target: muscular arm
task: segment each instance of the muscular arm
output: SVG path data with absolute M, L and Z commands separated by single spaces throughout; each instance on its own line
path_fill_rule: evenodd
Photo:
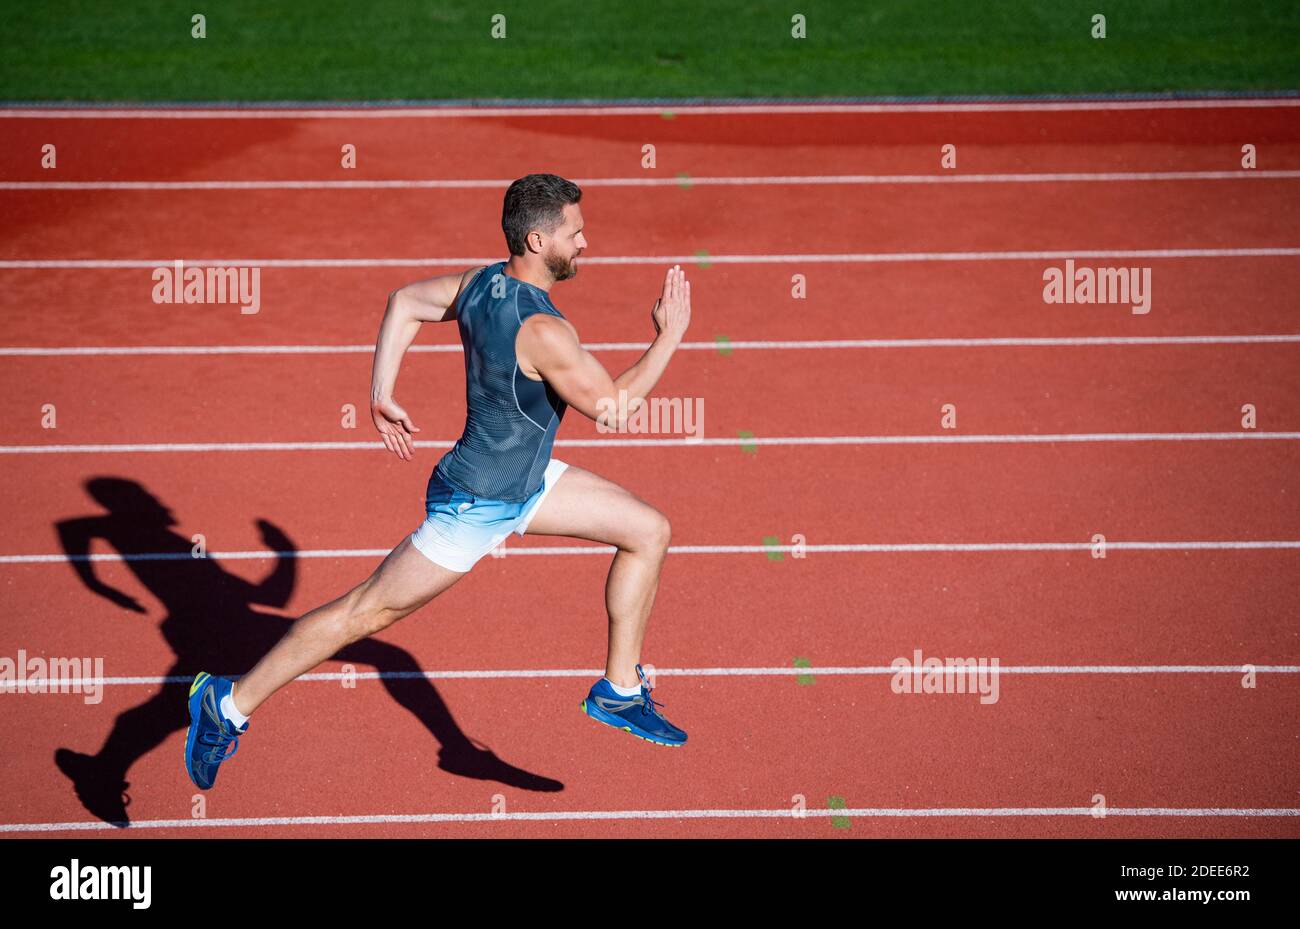
M 372 371 L 371 402 L 372 418 L 387 448 L 405 460 L 412 459 L 412 434 L 419 431 L 393 397 L 398 372 L 405 353 L 414 340 L 422 323 L 454 320 L 456 316 L 456 302 L 463 288 L 480 268 L 474 268 L 461 273 L 445 275 L 412 283 L 391 292 L 378 337 Z
M 679 267 L 668 270 L 663 292 L 652 313 L 657 333 L 656 338 L 638 361 L 615 378 L 581 345 L 574 327 L 566 321 L 553 316 L 535 315 L 528 320 L 520 334 L 518 343 L 523 357 L 568 404 L 595 421 L 611 428 L 623 428 L 627 416 L 636 411 L 658 381 L 685 333 L 690 320 L 690 287 Z M 626 403 L 619 404 L 619 391 L 627 391 Z

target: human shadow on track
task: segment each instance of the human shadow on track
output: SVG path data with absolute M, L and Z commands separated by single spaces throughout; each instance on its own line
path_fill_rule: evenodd
M 193 542 L 171 529 L 177 523 L 171 511 L 136 481 L 114 477 L 97 477 L 86 481 L 85 490 L 109 512 L 62 521 L 56 526 L 64 550 L 86 588 L 123 609 L 144 615 L 147 611 L 139 602 L 99 579 L 88 557 L 92 540 L 103 539 L 123 555 L 149 554 L 127 560 L 129 568 L 167 610 L 159 628 L 177 659 L 164 675 L 178 680 L 164 684 L 152 698 L 120 714 L 102 747 L 94 756 L 59 748 L 54 762 L 71 781 L 86 810 L 108 823 L 127 827 L 127 776 L 133 763 L 190 724 L 184 688 L 200 670 L 230 676 L 247 672 L 280 638 L 294 621 L 253 607 L 283 608 L 295 585 L 297 548 L 279 528 L 262 519 L 257 522 L 265 546 L 278 554 L 272 571 L 261 581 L 253 584 L 227 572 L 214 558 L 192 556 Z M 371 637 L 347 646 L 330 660 L 370 666 L 385 674 L 381 682 L 391 696 L 419 719 L 440 744 L 439 768 L 453 774 L 535 791 L 560 791 L 564 783 L 511 766 L 461 731 L 439 693 L 409 652 Z M 190 787 L 179 748 L 174 762 L 177 782 Z M 316 757 L 292 762 L 316 763 Z

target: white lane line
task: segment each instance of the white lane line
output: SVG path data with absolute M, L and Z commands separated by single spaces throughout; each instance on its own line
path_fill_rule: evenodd
M 215 829 L 237 827 L 389 825 L 408 824 L 534 822 L 634 820 L 769 819 L 796 820 L 803 818 L 840 817 L 861 818 L 924 818 L 1097 817 L 1096 807 L 884 808 L 804 809 L 797 816 L 791 807 L 772 809 L 692 809 L 442 813 L 302 816 L 140 820 L 129 823 L 128 829 Z M 1107 806 L 1105 817 L 1189 818 L 1271 818 L 1300 816 L 1300 808 L 1185 808 L 1163 807 L 1130 808 Z M 38 833 L 115 830 L 121 827 L 101 821 L 85 822 L 1 823 L 0 833 Z
M 1279 344 L 1300 342 L 1300 334 L 1261 334 L 1256 335 L 1154 336 L 938 338 L 821 340 L 748 340 L 680 343 L 678 348 L 684 350 L 816 350 L 981 347 L 1076 347 L 1099 346 Z M 374 351 L 374 344 L 352 345 L 83 346 L 11 347 L 0 346 L 0 357 L 250 355 L 300 355 L 369 354 Z M 598 342 L 582 344 L 588 351 L 645 351 L 650 345 L 646 342 Z M 407 352 L 461 354 L 464 348 L 459 343 L 412 345 Z
M 582 264 L 600 266 L 691 264 L 719 264 L 866 263 L 1060 260 L 1088 258 L 1136 259 L 1291 257 L 1300 256 L 1300 247 L 1279 246 L 1242 248 L 1097 249 L 942 252 L 820 253 L 805 254 L 623 256 L 583 257 Z M 382 268 L 465 267 L 495 263 L 499 257 L 351 258 L 311 258 L 289 259 L 251 258 L 190 259 L 173 257 L 156 259 L 96 259 L 0 260 L 0 270 L 149 269 L 172 267 L 177 259 L 188 267 L 331 268 Z
M 395 672 L 318 672 L 300 675 L 294 682 L 325 682 L 423 679 L 432 680 L 497 680 L 555 678 L 597 678 L 604 674 L 604 669 L 527 669 L 523 670 L 472 670 Z M 1058 666 L 998 666 L 998 674 L 1054 675 L 1243 674 L 1244 665 L 1062 665 Z M 899 669 L 888 666 L 862 666 L 857 667 L 764 667 L 655 669 L 656 675 L 682 677 L 746 677 L 815 675 L 862 676 L 897 675 Z M 83 687 L 180 685 L 192 683 L 193 675 L 172 675 L 168 676 L 125 676 L 80 678 L 76 681 Z M 0 693 L 22 692 L 27 686 L 37 693 L 47 682 L 53 691 L 69 683 L 64 681 L 46 682 L 44 678 L 32 677 L 17 681 L 0 682 Z M 1253 665 L 1249 668 L 1258 673 L 1299 674 L 1300 665 Z M 237 680 L 241 675 L 221 674 L 225 678 Z
M 557 448 L 586 447 L 811 446 L 835 445 L 852 446 L 1080 443 L 1138 442 L 1266 441 L 1294 441 L 1300 438 L 1300 431 L 1240 431 L 1234 432 L 1138 433 L 1011 434 L 808 436 L 713 438 L 678 438 L 556 439 L 553 444 Z M 303 441 L 296 442 L 64 444 L 26 445 L 0 445 L 0 455 L 102 454 L 315 451 L 356 451 L 385 449 L 380 441 Z M 455 443 L 451 440 L 420 439 L 415 447 L 451 448 Z
M 900 553 L 958 553 L 1090 551 L 1096 546 L 1090 542 L 996 542 L 992 543 L 861 543 L 786 545 L 669 545 L 669 554 L 768 554 L 782 552 L 879 554 Z M 1116 541 L 1107 540 L 1106 549 L 1114 551 L 1164 551 L 1277 550 L 1300 549 L 1300 540 Z M 50 554 L 0 555 L 0 564 L 23 564 L 101 562 L 189 561 L 198 560 L 188 550 L 179 552 L 101 553 L 84 555 Z M 261 550 L 210 552 L 205 557 L 214 560 L 245 560 L 375 557 L 387 556 L 390 549 L 322 549 L 283 551 Z M 556 546 L 501 547 L 502 556 L 577 556 L 610 554 L 616 549 L 612 545 Z
M 792 186 L 1071 183 L 1250 180 L 1300 178 L 1300 170 L 1278 170 L 1111 172 L 1002 173 L 925 175 L 911 174 L 788 175 L 640 177 L 572 178 L 581 187 Z M 506 189 L 513 179 L 454 179 L 296 180 L 83 181 L 0 181 L 0 190 L 31 191 L 217 191 L 240 190 L 335 190 Z
M 669 112 L 675 117 L 718 115 L 772 115 L 942 113 L 1037 112 L 1109 112 L 1135 110 L 1238 109 L 1292 108 L 1300 105 L 1300 98 L 1252 98 L 1113 100 L 1047 100 L 955 102 L 763 103 L 612 103 L 523 106 L 432 106 L 367 104 L 315 107 L 308 105 L 281 107 L 268 105 L 209 108 L 170 106 L 128 108 L 62 107 L 0 107 L 0 119 L 380 119 L 403 118 L 430 119 L 449 118 L 662 116 Z

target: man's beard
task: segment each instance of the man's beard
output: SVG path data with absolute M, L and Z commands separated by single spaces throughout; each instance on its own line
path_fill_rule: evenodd
M 556 282 L 566 280 L 576 275 L 577 271 L 576 265 L 570 260 L 564 258 L 556 252 L 548 252 L 545 258 L 545 265 Z

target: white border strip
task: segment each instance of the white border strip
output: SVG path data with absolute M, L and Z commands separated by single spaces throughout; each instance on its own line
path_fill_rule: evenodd
M 326 682 L 422 679 L 433 680 L 495 680 L 556 678 L 597 678 L 604 674 L 604 669 L 528 669 L 397 672 L 319 672 L 300 675 L 294 682 Z M 1064 665 L 1060 666 L 1000 666 L 996 673 L 1040 675 L 1224 674 L 1242 674 L 1247 669 L 1242 665 Z M 683 677 L 742 677 L 822 675 L 857 676 L 896 675 L 899 669 L 887 666 L 862 666 L 857 667 L 764 667 L 655 669 L 656 675 Z M 193 675 L 123 676 L 79 679 L 82 687 L 179 685 L 192 683 Z M 1248 669 L 1258 673 L 1299 674 L 1300 665 L 1252 665 Z M 42 678 L 25 679 L 21 686 L 37 688 L 47 682 L 56 691 L 64 682 L 48 682 Z M 19 685 L 11 682 L 0 686 L 0 694 L 13 693 Z M 221 674 L 225 678 L 237 680 L 241 675 Z
M 1090 551 L 1096 546 L 1090 542 L 1001 542 L 997 543 L 864 543 L 785 545 L 669 545 L 669 554 L 731 554 L 824 553 L 888 554 L 898 553 L 958 553 Z M 1106 549 L 1118 551 L 1300 550 L 1300 540 L 1127 541 L 1106 541 Z M 0 564 L 36 564 L 97 562 L 195 561 L 190 551 L 178 552 L 108 553 L 70 556 L 65 554 L 0 555 Z M 247 560 L 376 557 L 388 556 L 390 549 L 323 549 L 284 551 L 261 550 L 210 552 L 205 557 L 215 560 Z M 605 555 L 615 551 L 615 547 L 606 545 L 574 546 L 501 547 L 504 556 L 564 556 Z
M 584 188 L 728 186 L 893 185 L 1183 181 L 1204 181 L 1300 178 L 1300 170 L 1242 170 L 1228 171 L 1012 173 L 909 175 L 898 174 L 733 176 L 707 176 L 574 178 L 574 182 Z M 217 191 L 240 190 L 388 190 L 435 189 L 506 189 L 512 179 L 415 179 L 319 180 L 83 181 L 0 181 L 0 190 L 31 191 Z
M 1159 336 L 934 338 L 822 340 L 749 340 L 679 343 L 678 349 L 715 351 L 744 350 L 798 350 L 1007 347 L 1073 347 L 1096 346 L 1279 344 L 1300 342 L 1300 334 L 1262 334 L 1256 335 Z M 374 344 L 350 345 L 74 346 L 30 347 L 0 347 L 0 357 L 127 356 L 253 355 L 308 355 L 369 354 L 374 351 Z M 639 342 L 582 343 L 588 351 L 645 351 L 651 343 Z M 434 353 L 463 354 L 461 343 L 411 345 L 407 353 Z
M 823 446 L 829 445 L 852 446 L 1007 444 L 1142 442 L 1261 441 L 1294 441 L 1300 439 L 1300 431 L 1240 431 L 1236 432 L 1141 433 L 895 435 L 750 437 L 724 438 L 668 438 L 556 439 L 553 444 L 558 448 L 588 447 Z M 381 441 L 303 441 L 299 442 L 70 444 L 26 445 L 0 445 L 0 455 L 105 454 L 383 450 Z M 414 447 L 451 448 L 455 443 L 450 440 L 419 439 Z
M 1134 817 L 1178 818 L 1223 817 L 1275 818 L 1300 816 L 1300 808 L 1128 808 L 1107 806 L 1104 817 L 1098 817 L 1096 807 L 964 808 L 884 808 L 804 809 L 797 817 L 791 808 L 767 809 L 712 809 L 441 813 L 222 818 L 202 819 L 142 820 L 131 822 L 125 829 L 210 829 L 239 827 L 387 825 L 408 824 L 536 822 L 631 820 L 766 819 L 798 820 L 830 817 L 867 818 L 981 818 L 1028 817 L 1085 817 L 1089 818 Z M 114 831 L 122 827 L 101 821 L 50 823 L 0 823 L 0 833 L 42 833 L 76 831 Z
M 381 119 L 404 118 L 429 119 L 452 118 L 661 116 L 746 115 L 892 114 L 905 113 L 1088 112 L 1207 109 L 1259 109 L 1300 107 L 1300 99 L 1289 98 L 1252 98 L 1124 100 L 1063 100 L 1059 101 L 818 104 L 699 104 L 666 102 L 655 105 L 586 105 L 471 107 L 366 106 L 327 108 L 275 108 L 235 107 L 223 109 L 207 108 L 123 108 L 67 107 L 60 109 L 36 107 L 0 107 L 0 119 Z
M 1300 247 L 1232 248 L 1112 249 L 1086 249 L 1025 251 L 834 253 L 749 255 L 703 254 L 659 256 L 595 256 L 582 258 L 583 265 L 602 266 L 688 264 L 724 264 L 861 263 L 1061 260 L 1086 258 L 1149 259 L 1287 257 L 1300 256 Z M 316 258 L 282 259 L 261 258 L 181 259 L 187 267 L 331 268 L 383 268 L 464 267 L 496 263 L 497 257 L 429 258 Z M 0 260 L 0 270 L 120 269 L 153 269 L 173 266 L 178 258 L 174 257 L 157 259 L 94 259 Z

